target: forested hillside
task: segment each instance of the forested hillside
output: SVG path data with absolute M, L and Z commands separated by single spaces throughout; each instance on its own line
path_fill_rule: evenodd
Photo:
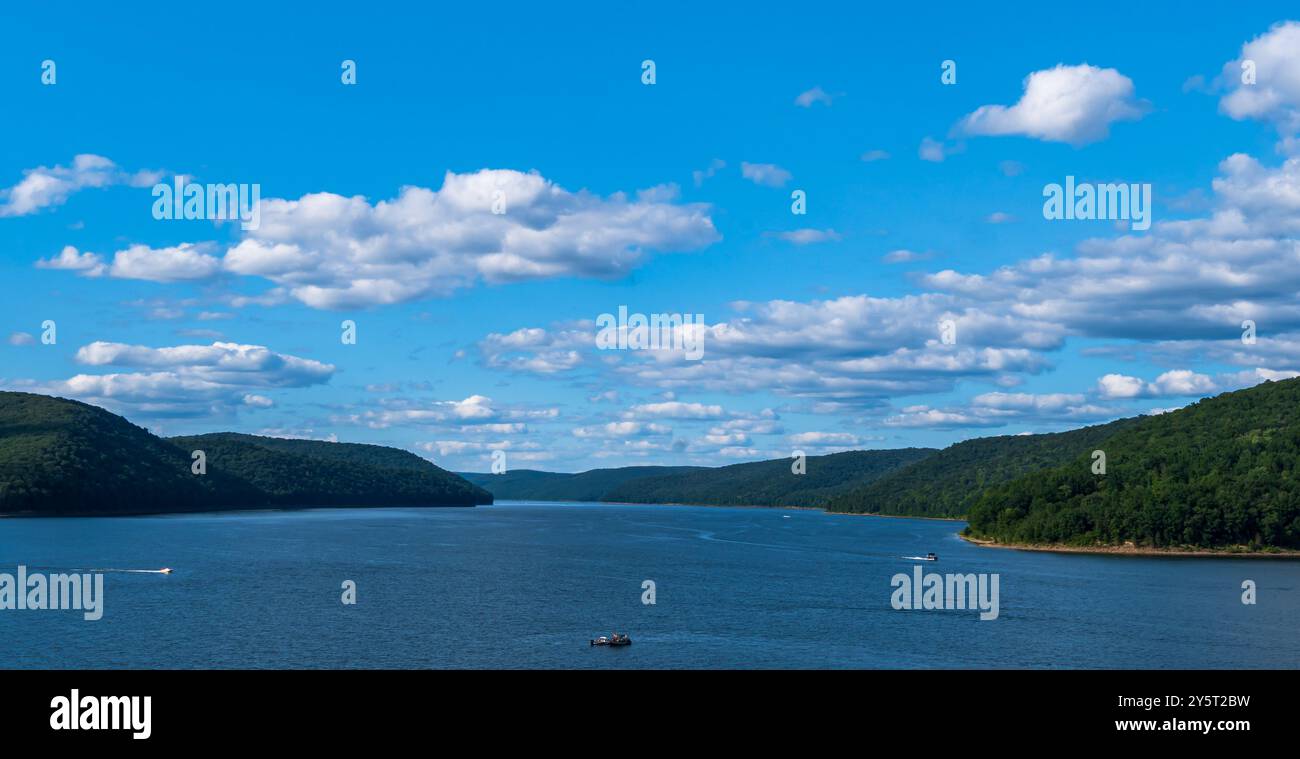
M 1151 547 L 1300 547 L 1300 379 L 1290 379 L 1209 398 L 1176 411 L 1142 419 L 1098 446 L 1106 455 L 1106 474 L 1092 473 L 1091 450 L 1080 450 L 1069 462 L 1019 478 L 983 492 L 969 514 L 969 532 L 974 536 L 1016 543 L 1118 544 L 1127 541 Z
M 0 514 L 59 515 L 111 515 L 290 506 L 468 505 L 491 502 L 491 494 L 409 452 L 378 446 L 277 439 L 227 433 L 165 440 L 101 408 L 76 401 L 28 393 L 0 392 Z M 207 456 L 207 472 L 193 474 L 191 451 L 201 448 Z

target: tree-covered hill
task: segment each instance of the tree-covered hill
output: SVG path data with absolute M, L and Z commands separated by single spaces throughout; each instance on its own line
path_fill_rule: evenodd
M 973 536 L 1011 543 L 1034 544 L 1112 545 L 1127 542 L 1153 547 L 1300 547 L 1300 378 L 1268 383 L 1206 399 L 1179 410 L 1141 419 L 1097 446 L 1107 455 L 1105 475 L 1093 474 L 1090 446 L 1060 465 L 1019 478 L 983 492 L 969 514 L 969 531 Z
M 885 475 L 867 485 L 833 497 L 826 506 L 830 511 L 930 517 L 964 517 L 986 488 L 1006 482 L 1022 475 L 1069 461 L 1081 454 L 1090 454 L 1100 442 L 1137 423 L 1139 419 L 1123 419 L 1114 422 L 1058 433 L 978 438 L 957 443 L 909 466 Z
M 484 473 L 460 473 L 464 478 L 489 490 L 498 500 L 595 501 L 637 503 L 680 503 L 705 505 L 822 506 L 834 495 L 861 486 L 884 474 L 933 454 L 933 449 L 908 448 L 895 450 L 855 451 L 807 458 L 805 474 L 797 475 L 791 471 L 792 458 L 736 464 L 717 468 L 689 466 L 639 466 L 599 469 L 573 474 L 518 469 L 497 475 Z
M 167 441 L 101 408 L 71 400 L 29 393 L 0 392 L 0 514 L 61 515 L 113 515 L 286 506 L 335 505 L 466 505 L 492 502 L 488 493 L 408 452 L 376 446 L 283 440 L 231 434 Z M 208 456 L 206 475 L 192 474 L 190 452 L 202 446 Z M 188 445 L 202 439 L 203 446 Z
M 145 513 L 213 508 L 224 502 L 259 501 L 260 493 L 243 481 L 218 474 L 205 479 L 191 474 L 189 455 L 145 430 L 105 410 L 81 402 L 28 393 L 0 392 L 0 513 L 85 514 Z
M 462 477 L 492 493 L 498 500 L 593 501 L 607 500 L 606 494 L 629 481 L 656 476 L 675 476 L 702 468 L 683 466 L 632 466 L 627 467 L 596 469 L 576 474 L 522 469 L 508 471 L 500 474 L 482 473 L 459 473 Z
M 262 437 L 235 433 L 214 433 L 205 435 L 169 438 L 169 442 L 188 452 L 201 449 L 206 454 L 208 474 L 217 473 L 245 481 L 266 495 L 272 506 L 468 505 L 492 502 L 492 496 L 484 490 L 410 452 L 383 446 Z
M 797 475 L 792 472 L 793 459 L 779 459 L 695 470 L 680 474 L 632 479 L 605 494 L 603 500 L 620 502 L 805 507 L 822 507 L 838 494 L 867 484 L 895 470 L 921 460 L 934 453 L 933 449 L 908 448 L 888 450 L 852 451 L 806 458 L 806 472 Z

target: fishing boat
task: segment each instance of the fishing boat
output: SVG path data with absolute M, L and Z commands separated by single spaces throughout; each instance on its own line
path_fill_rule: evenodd
M 628 635 L 624 634 L 613 633 L 608 637 L 604 635 L 590 641 L 590 646 L 605 646 L 614 647 L 630 645 L 632 641 Z

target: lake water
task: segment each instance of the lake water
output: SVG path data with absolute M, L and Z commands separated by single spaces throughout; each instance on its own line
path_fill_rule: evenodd
M 792 510 L 508 502 L 474 509 L 362 509 L 232 513 L 134 518 L 0 520 L 0 572 L 90 569 L 176 569 L 173 575 L 106 573 L 104 617 L 91 623 L 74 611 L 0 610 L 0 667 L 121 668 L 545 667 L 549 668 L 834 667 L 1189 667 L 1300 667 L 1300 562 L 1061 555 L 978 548 L 956 538 L 961 523 L 847 516 Z M 924 571 L 999 574 L 999 618 L 981 622 L 977 610 L 894 610 L 890 577 L 918 565 L 901 557 L 939 553 Z M 630 633 L 635 644 L 621 649 L 591 648 L 588 639 L 614 630 Z M 1243 580 L 1257 583 L 1258 604 L 1241 603 Z M 340 603 L 345 579 L 357 584 L 357 604 Z M 656 604 L 642 604 L 644 579 L 655 582 Z

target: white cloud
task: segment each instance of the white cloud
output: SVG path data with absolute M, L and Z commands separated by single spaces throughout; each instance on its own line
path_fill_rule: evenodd
M 964 133 L 970 135 L 1021 135 L 1048 141 L 1064 142 L 1077 146 L 1101 140 L 1108 136 L 1110 126 L 1113 122 L 1139 119 L 1149 110 L 1146 104 L 1135 99 L 1133 82 L 1115 69 L 1104 69 L 1086 64 L 1071 66 L 1060 64 L 1053 68 L 1033 72 L 1024 79 L 1024 94 L 1013 106 L 985 105 L 965 117 L 957 127 Z
M 945 269 L 918 279 L 926 287 L 985 304 L 988 309 L 1007 309 L 1017 317 L 1051 322 L 1074 333 L 1088 336 L 1141 339 L 1221 339 L 1238 332 L 1243 321 L 1251 319 L 1277 333 L 1300 327 L 1300 306 L 1294 296 L 1300 289 L 1300 251 L 1295 238 L 1300 232 L 1300 157 L 1287 158 L 1280 167 L 1267 167 L 1240 153 L 1222 161 L 1215 183 L 1215 208 L 1209 217 L 1156 223 L 1147 234 L 1085 240 L 1071 259 L 1048 253 L 985 273 L 967 274 Z
M 882 259 L 885 263 L 907 263 L 925 260 L 933 257 L 933 253 L 928 251 L 920 252 L 904 249 L 899 249 L 888 252 Z
M 741 167 L 743 177 L 761 186 L 776 187 L 783 187 L 792 177 L 792 173 L 774 164 L 765 164 L 742 162 Z
M 659 436 L 672 434 L 672 428 L 661 424 L 639 422 L 635 421 L 617 421 L 599 425 L 575 427 L 572 431 L 577 438 L 620 438 L 651 435 Z
M 628 414 L 635 418 L 694 419 L 722 419 L 726 414 L 722 406 L 680 401 L 666 401 L 663 402 L 635 405 L 629 409 Z
M 801 107 L 808 108 L 812 107 L 815 103 L 821 103 L 827 106 L 832 105 L 833 97 L 819 86 L 814 87 L 801 93 L 795 99 L 795 104 Z
M 572 193 L 534 173 L 487 169 L 471 174 L 447 173 L 441 191 L 405 186 L 396 199 L 371 205 L 364 198 L 318 193 L 295 200 L 263 200 L 261 225 L 225 255 L 224 267 L 233 273 L 264 277 L 284 288 L 291 297 L 315 308 L 345 308 L 394 303 L 445 294 L 478 281 L 503 282 L 563 276 L 611 277 L 626 273 L 648 250 L 673 251 L 704 247 L 719 239 L 705 205 L 678 205 L 662 201 L 662 193 L 652 191 L 633 201 L 619 193 L 604 199 L 586 192 Z M 496 201 L 504 201 L 505 214 L 492 213 Z
M 108 271 L 111 277 L 125 279 L 135 279 L 159 282 L 171 282 L 208 279 L 220 271 L 221 261 L 210 253 L 214 246 L 206 243 L 195 244 L 183 243 L 176 246 L 157 248 L 137 244 L 115 253 L 113 262 Z
M 927 136 L 923 138 L 918 149 L 918 155 L 921 160 L 932 162 L 941 162 L 945 160 L 946 156 L 946 152 L 944 144 Z
M 787 440 L 792 444 L 798 446 L 818 447 L 827 446 L 854 446 L 859 444 L 859 438 L 851 433 L 841 432 L 808 431 L 789 435 Z
M 965 413 L 935 409 L 922 405 L 905 408 L 898 414 L 886 418 L 882 424 L 889 427 L 949 429 L 972 427 L 983 427 L 1000 426 L 1005 424 L 1004 420 L 983 418 Z
M 498 430 L 519 428 L 503 428 L 495 425 L 520 423 L 530 421 L 547 421 L 559 418 L 558 408 L 533 408 L 520 405 L 501 404 L 486 396 L 475 394 L 460 400 L 426 402 L 395 399 L 386 402 L 383 408 L 366 410 L 356 414 L 335 416 L 334 422 L 363 425 L 373 429 L 383 429 L 395 426 L 425 426 L 451 428 L 459 427 L 463 431 L 467 426 Z
M 1265 120 L 1275 123 L 1285 137 L 1300 132 L 1300 22 L 1287 21 L 1275 25 L 1267 32 L 1244 44 L 1238 58 L 1225 64 L 1220 79 L 1230 89 L 1220 100 L 1220 110 L 1231 118 L 1239 120 L 1250 119 Z M 1248 60 L 1254 62 L 1256 79 L 1252 85 L 1242 82 L 1242 62 Z
M 156 248 L 138 244 L 115 253 L 111 264 L 105 263 L 99 254 L 79 251 L 73 246 L 65 246 L 58 256 L 37 260 L 36 268 L 76 271 L 83 276 L 93 277 L 108 276 L 121 279 L 134 279 L 158 282 L 172 282 L 209 279 L 221 271 L 221 260 L 212 253 L 215 247 L 212 243 L 182 243 L 175 246 Z
M 720 170 L 726 167 L 726 162 L 720 159 L 713 159 L 705 170 L 696 170 L 692 172 L 693 180 L 694 184 L 697 188 L 702 186 L 705 180 L 711 178 Z
M 545 375 L 570 370 L 582 364 L 583 358 L 579 350 L 591 348 L 595 340 L 595 323 L 583 323 L 574 327 L 551 331 L 540 328 L 522 328 L 509 333 L 491 333 L 480 342 L 479 347 L 488 366 Z
M 84 400 L 123 413 L 150 416 L 194 416 L 227 413 L 240 406 L 259 406 L 264 397 L 248 391 L 260 388 L 303 388 L 328 382 L 336 369 L 331 365 L 272 351 L 264 346 L 217 342 L 210 345 L 185 345 L 161 348 L 96 341 L 77 350 L 75 361 L 88 366 L 114 366 L 137 370 L 103 374 L 79 374 L 65 380 L 47 381 L 25 380 L 7 383 L 11 389 L 26 389 Z
M 672 204 L 675 188 L 651 188 L 632 200 L 619 192 L 605 199 L 584 191 L 570 192 L 534 173 L 487 169 L 471 174 L 447 173 L 441 191 L 407 185 L 395 199 L 371 204 L 362 196 L 345 197 L 328 193 L 308 194 L 297 200 L 263 199 L 260 225 L 218 260 L 205 245 L 184 244 L 160 250 L 137 244 L 117 253 L 108 271 L 112 276 L 165 282 L 205 279 L 221 272 L 265 278 L 278 286 L 267 302 L 292 298 L 314 308 L 337 309 L 390 304 L 443 295 L 480 281 L 503 282 L 565 276 L 612 277 L 625 274 L 650 251 L 679 251 L 705 247 L 719 239 L 705 204 Z M 103 262 L 93 254 L 77 254 L 75 249 L 38 265 L 104 274 Z M 496 202 L 504 201 L 504 213 L 492 213 Z
M 1142 395 L 1144 388 L 1144 383 L 1140 378 L 1114 373 L 1102 376 L 1098 382 L 1098 390 L 1103 398 L 1136 398 Z
M 842 236 L 833 229 L 802 228 L 802 229 L 774 233 L 776 237 L 796 245 L 805 245 L 840 240 Z
M 25 346 L 35 344 L 35 337 L 29 333 L 17 331 L 11 333 L 8 337 L 7 342 L 13 346 Z
M 38 167 L 24 171 L 25 176 L 18 184 L 0 191 L 0 197 L 4 202 L 0 206 L 0 217 L 12 217 L 28 215 L 49 207 L 62 205 L 74 193 L 82 189 L 124 184 L 139 187 L 152 185 L 163 177 L 160 172 L 139 172 L 133 174 L 121 171 L 114 162 L 104 157 L 92 154 L 75 155 L 71 166 Z
M 873 149 L 862 154 L 861 160 L 865 162 L 874 162 L 888 159 L 891 155 L 886 151 L 877 149 Z
M 1099 379 L 1097 389 L 1100 396 L 1107 399 L 1127 399 L 1209 395 L 1222 389 L 1212 377 L 1189 370 L 1171 370 L 1161 374 L 1154 381 L 1148 382 L 1136 377 L 1114 373 L 1105 375 Z
M 74 246 L 64 246 L 59 255 L 46 259 L 40 259 L 35 264 L 37 268 L 59 270 L 76 271 L 81 273 L 85 276 L 101 276 L 107 269 L 100 256 L 89 252 L 81 253 Z

